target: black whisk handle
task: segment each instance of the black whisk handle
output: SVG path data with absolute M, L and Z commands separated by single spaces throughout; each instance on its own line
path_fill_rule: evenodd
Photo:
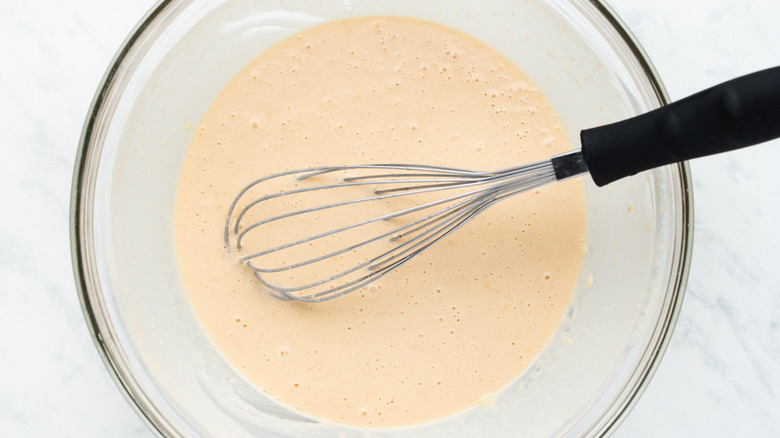
M 731 80 L 645 114 L 616 123 L 582 131 L 581 136 L 582 152 L 589 171 L 595 183 L 600 186 L 642 171 L 695 158 L 738 149 L 767 141 L 780 136 L 780 67 L 775 67 Z

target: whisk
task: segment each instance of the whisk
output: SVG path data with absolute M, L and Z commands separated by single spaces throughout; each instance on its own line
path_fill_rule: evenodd
M 780 136 L 780 66 L 731 80 L 654 111 L 624 121 L 580 132 L 581 148 L 546 160 L 496 171 L 483 171 L 414 164 L 391 164 L 321 167 L 288 171 L 257 179 L 240 190 L 227 212 L 224 238 L 227 251 L 236 251 L 269 293 L 279 298 L 310 302 L 330 300 L 362 288 L 418 255 L 496 203 L 507 198 L 553 182 L 589 173 L 597 186 L 603 186 L 624 177 L 665 165 L 754 145 Z

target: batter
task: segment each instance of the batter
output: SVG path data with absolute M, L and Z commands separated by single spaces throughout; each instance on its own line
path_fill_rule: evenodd
M 319 305 L 282 301 L 266 295 L 254 275 L 223 248 L 223 225 L 228 206 L 240 188 L 260 176 L 310 166 L 376 163 L 415 163 L 490 170 L 546 158 L 571 149 L 560 122 L 541 92 L 510 62 L 490 48 L 464 34 L 430 23 L 397 17 L 364 17 L 320 25 L 284 40 L 255 59 L 226 86 L 198 124 L 182 167 L 175 208 L 175 240 L 182 278 L 197 316 L 216 346 L 237 369 L 271 397 L 300 412 L 337 423 L 369 427 L 392 427 L 433 421 L 472 407 L 516 378 L 539 353 L 565 313 L 580 267 L 585 224 L 583 193 L 579 181 L 571 180 L 503 201 L 414 260 L 360 291 Z

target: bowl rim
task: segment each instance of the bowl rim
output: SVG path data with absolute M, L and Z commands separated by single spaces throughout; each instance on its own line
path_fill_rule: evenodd
M 83 315 L 94 344 L 108 372 L 124 397 L 136 413 L 152 432 L 159 436 L 173 436 L 173 425 L 167 421 L 158 408 L 149 400 L 138 381 L 132 374 L 126 373 L 121 364 L 124 360 L 124 352 L 114 347 L 115 336 L 110 323 L 104 316 L 105 305 L 100 287 L 91 274 L 95 269 L 94 250 L 91 234 L 92 224 L 91 209 L 94 195 L 88 189 L 90 177 L 89 171 L 93 161 L 97 161 L 102 145 L 95 145 L 100 116 L 104 110 L 104 104 L 112 94 L 115 81 L 132 56 L 133 50 L 149 28 L 164 15 L 169 6 L 181 0 L 161 0 L 144 15 L 125 39 L 109 64 L 92 99 L 82 130 L 76 155 L 71 190 L 69 230 L 70 228 L 71 258 L 76 286 Z
M 72 180 L 69 219 L 71 258 L 75 282 L 84 319 L 100 357 L 118 388 L 133 409 L 152 432 L 159 436 L 180 436 L 180 432 L 148 396 L 137 378 L 122 366 L 127 362 L 123 349 L 116 343 L 116 336 L 111 323 L 106 317 L 105 303 L 97 277 L 92 232 L 92 211 L 94 196 L 90 183 L 94 177 L 90 171 L 98 160 L 102 149 L 99 139 L 99 124 L 107 102 L 117 92 L 115 88 L 116 80 L 131 62 L 149 29 L 172 14 L 188 0 L 160 0 L 141 19 L 121 45 L 103 76 L 92 100 L 82 130 L 76 155 Z M 689 274 L 693 245 L 693 186 L 688 163 L 684 162 L 672 166 L 679 181 L 680 201 L 674 250 L 671 259 L 673 275 L 669 280 L 663 307 L 670 309 L 655 327 L 650 345 L 639 362 L 643 366 L 636 369 L 618 401 L 596 425 L 592 432 L 593 437 L 611 435 L 623 421 L 643 393 L 654 374 L 667 348 L 679 315 Z M 581 6 L 592 7 L 611 27 L 637 63 L 661 105 L 668 105 L 670 99 L 652 63 L 634 36 L 612 8 L 599 0 L 568 0 Z

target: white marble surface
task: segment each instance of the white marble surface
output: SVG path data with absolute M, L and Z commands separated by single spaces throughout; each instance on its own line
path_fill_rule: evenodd
M 34 2 L 14 2 L 0 1 L 0 145 L 4 159 L 0 161 L 0 397 L 0 436 L 119 437 L 153 437 L 120 394 L 98 357 L 82 318 L 71 271 L 68 232 L 70 178 L 81 127 L 93 94 L 116 49 L 153 0 L 41 0 Z M 780 436 L 780 206 L 780 142 L 774 142 L 727 155 L 699 160 L 692 164 L 695 192 L 695 247 L 687 295 L 671 345 L 647 390 L 615 437 L 675 437 Z M 780 64 L 780 3 L 775 0 L 653 0 L 613 0 L 609 1 L 649 53 L 673 100 L 738 75 Z

